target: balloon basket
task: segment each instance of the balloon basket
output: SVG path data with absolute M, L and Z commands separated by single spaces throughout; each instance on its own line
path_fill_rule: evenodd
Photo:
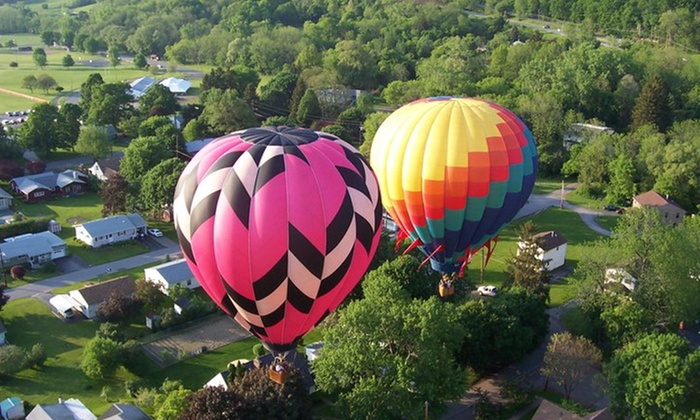
M 446 285 L 440 284 L 439 287 L 439 295 L 444 298 L 447 297 L 454 295 L 454 285 Z
M 289 374 L 288 370 L 284 366 L 276 364 L 270 365 L 268 375 L 271 380 L 281 385 L 284 384 Z

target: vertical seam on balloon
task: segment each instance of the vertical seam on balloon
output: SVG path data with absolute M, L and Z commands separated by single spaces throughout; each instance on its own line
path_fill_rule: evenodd
M 253 295 L 253 299 L 255 302 L 256 311 L 258 316 L 260 316 L 260 308 L 258 307 L 257 298 L 255 295 L 255 290 L 254 283 L 258 280 L 254 278 L 252 267 L 253 267 L 252 256 L 251 236 L 250 234 L 252 215 L 251 211 L 255 201 L 255 193 L 260 172 L 258 167 L 255 172 L 255 179 L 252 186 L 251 194 L 251 199 L 249 205 L 249 217 L 247 229 L 247 233 L 248 262 L 247 262 L 249 273 L 249 278 L 252 280 L 250 285 Z M 255 334 L 260 339 L 264 341 L 269 340 L 265 325 L 261 322 L 260 328 L 265 332 L 266 340 L 256 334 Z M 242 313 L 241 315 L 246 321 L 252 325 L 256 325 L 252 321 L 247 319 Z M 245 150 L 247 154 L 255 145 L 254 145 Z M 231 168 L 232 171 L 235 166 L 235 163 Z

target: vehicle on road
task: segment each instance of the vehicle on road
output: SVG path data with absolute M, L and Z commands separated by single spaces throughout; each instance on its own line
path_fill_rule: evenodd
M 163 234 L 159 229 L 155 228 L 152 228 L 147 230 L 148 234 L 155 237 L 162 237 L 163 235 Z
M 488 286 L 479 286 L 477 289 L 477 293 L 481 296 L 496 296 L 497 292 L 497 288 L 495 286 L 491 285 L 486 285 Z
M 604 207 L 605 210 L 610 211 L 617 211 L 619 208 L 620 207 L 610 204 Z

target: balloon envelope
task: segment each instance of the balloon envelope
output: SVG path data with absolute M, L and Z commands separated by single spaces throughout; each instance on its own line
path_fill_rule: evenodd
M 496 236 L 501 228 L 512 219 L 526 202 L 534 185 L 538 162 L 536 148 L 531 132 L 520 119 L 507 109 L 486 101 L 468 98 L 437 97 L 415 101 L 396 110 L 381 125 L 373 140 L 370 162 L 378 178 L 384 206 L 393 219 L 410 238 L 421 243 L 423 252 L 430 257 L 433 269 L 447 273 L 457 272 L 463 262 L 481 247 Z
M 223 310 L 260 339 L 273 351 L 285 351 L 295 346 L 295 342 L 338 306 L 355 286 L 365 272 L 378 246 L 382 215 L 377 181 L 367 162 L 354 148 L 335 136 L 305 129 L 267 127 L 243 130 L 215 140 L 197 153 L 180 176 L 174 199 L 174 218 L 180 244 L 188 264 L 206 292 Z

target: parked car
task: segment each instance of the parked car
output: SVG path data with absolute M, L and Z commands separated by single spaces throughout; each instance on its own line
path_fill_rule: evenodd
M 477 293 L 481 296 L 496 296 L 497 292 L 497 288 L 496 287 L 492 285 L 487 285 L 489 286 L 479 286 L 477 289 Z
M 619 207 L 611 204 L 604 206 L 604 208 L 605 210 L 610 211 L 615 211 L 619 209 Z
M 163 235 L 163 234 L 159 229 L 155 228 L 152 228 L 147 230 L 147 232 L 151 235 L 155 237 L 162 237 Z

